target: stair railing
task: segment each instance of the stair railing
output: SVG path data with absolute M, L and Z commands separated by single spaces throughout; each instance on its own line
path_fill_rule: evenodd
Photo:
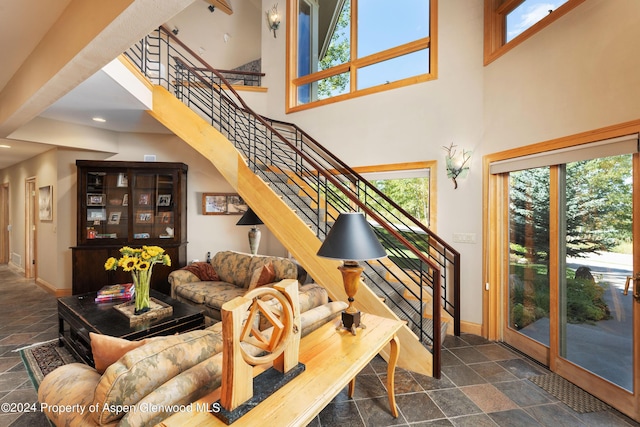
M 408 320 L 421 341 L 430 343 L 433 354 L 434 377 L 440 377 L 441 328 L 440 307 L 450 313 L 454 320 L 454 333 L 459 334 L 459 299 L 460 255 L 449 245 L 295 125 L 263 117 L 254 113 L 222 75 L 203 61 L 191 50 L 165 28 L 161 27 L 125 52 L 131 61 L 154 83 L 165 87 L 184 103 L 228 138 L 242 154 L 253 171 L 267 181 L 315 232 L 322 240 L 340 211 L 360 211 L 365 214 L 396 268 L 381 261 L 370 262 L 364 274 L 367 284 L 377 286 L 380 291 L 401 313 L 400 317 Z M 423 316 L 425 291 L 432 295 L 433 328 L 430 334 L 426 329 Z M 398 288 L 394 284 L 408 281 L 415 285 Z

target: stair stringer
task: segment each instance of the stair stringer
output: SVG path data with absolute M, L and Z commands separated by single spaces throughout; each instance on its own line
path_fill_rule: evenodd
M 322 243 L 309 228 L 280 198 L 267 184 L 250 170 L 241 154 L 227 138 L 161 86 L 153 86 L 153 108 L 148 113 L 210 161 L 237 192 L 253 209 L 272 233 L 319 284 L 325 288 L 333 300 L 346 300 L 347 296 L 342 285 L 342 277 L 338 269 L 339 262 L 321 258 L 316 255 Z M 397 366 L 425 375 L 432 376 L 433 368 L 432 354 L 422 345 L 415 334 L 405 325 L 397 333 L 402 348 Z M 398 318 L 362 281 L 354 304 L 362 311 L 388 318 Z M 388 360 L 389 345 L 381 353 Z

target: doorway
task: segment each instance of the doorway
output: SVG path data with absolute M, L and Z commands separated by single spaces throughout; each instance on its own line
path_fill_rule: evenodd
M 36 226 L 36 212 L 37 207 L 36 192 L 36 183 L 35 176 L 31 178 L 27 178 L 25 185 L 25 262 L 25 278 L 35 278 L 37 274 L 36 265 L 36 235 L 37 231 Z
M 0 264 L 7 264 L 9 261 L 10 255 L 9 224 L 10 226 L 9 217 L 10 208 L 9 205 L 9 183 L 4 183 L 0 185 Z
M 489 335 L 493 327 L 495 337 L 536 359 L 557 373 L 634 419 L 640 420 L 640 405 L 638 401 L 638 348 L 637 307 L 635 274 L 638 270 L 638 220 L 632 206 L 637 206 L 639 194 L 638 171 L 639 159 L 637 134 L 491 163 L 490 168 L 490 209 L 494 213 L 487 218 L 496 227 L 489 227 L 488 240 L 499 255 L 491 262 L 487 256 L 488 283 L 500 283 L 493 294 L 495 311 L 489 318 Z

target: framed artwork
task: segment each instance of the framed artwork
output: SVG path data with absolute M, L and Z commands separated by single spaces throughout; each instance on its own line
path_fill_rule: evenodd
M 124 194 L 122 202 L 122 206 L 128 206 L 128 193 L 126 194 Z
M 117 187 L 127 187 L 128 185 L 128 177 L 126 173 L 119 173 L 117 179 Z
M 170 206 L 171 200 L 171 194 L 162 194 L 158 196 L 157 206 Z
M 39 219 L 42 221 L 52 221 L 52 186 L 50 185 L 48 186 L 40 187 L 38 195 L 39 197 L 38 201 L 39 211 Z
M 149 205 L 150 203 L 151 196 L 150 193 L 140 193 L 138 201 L 138 205 Z
M 108 224 L 120 224 L 121 212 L 119 211 L 115 212 L 111 212 L 108 218 Z
M 171 224 L 173 219 L 173 212 L 159 212 L 158 216 L 156 221 L 161 224 Z
M 227 214 L 227 199 L 228 193 L 202 193 L 202 215 L 222 215 Z
M 149 224 L 153 223 L 153 211 L 151 210 L 139 210 L 141 211 L 137 211 L 136 215 L 135 222 L 139 224 Z
M 95 223 L 99 224 L 100 221 L 106 220 L 106 210 L 104 209 L 87 209 L 87 221 L 92 221 Z
M 87 206 L 105 206 L 105 194 L 99 194 L 96 193 L 92 194 L 87 194 Z
M 247 211 L 248 207 L 244 201 L 239 195 L 235 194 L 236 195 L 227 195 L 227 214 L 233 214 L 242 215 Z

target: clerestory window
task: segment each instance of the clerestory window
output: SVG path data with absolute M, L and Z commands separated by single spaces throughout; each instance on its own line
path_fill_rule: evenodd
M 586 0 L 485 0 L 485 25 L 484 58 L 485 66 L 564 15 Z
M 436 75 L 436 53 L 435 34 L 437 10 L 437 0 L 401 0 L 391 3 L 380 0 L 289 0 L 288 7 L 289 24 L 288 41 L 288 52 L 296 52 L 288 57 L 288 96 L 287 111 L 297 110 L 434 79 Z

